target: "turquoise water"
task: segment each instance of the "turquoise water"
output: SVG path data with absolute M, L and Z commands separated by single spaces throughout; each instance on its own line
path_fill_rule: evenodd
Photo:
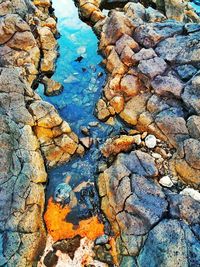
M 100 65 L 102 58 L 97 52 L 98 48 L 98 41 L 91 28 L 80 20 L 78 16 L 78 11 L 72 0 L 54 0 L 53 4 L 58 21 L 58 29 L 62 37 L 58 38 L 60 56 L 57 61 L 56 71 L 52 78 L 62 83 L 64 87 L 64 91 L 58 96 L 48 97 L 43 94 L 43 86 L 40 86 L 37 91 L 44 100 L 50 102 L 56 107 L 63 119 L 70 123 L 72 129 L 79 137 L 83 136 L 80 130 L 80 126 L 87 126 L 89 122 L 93 122 L 98 121 L 94 115 L 95 104 L 100 97 L 104 83 L 106 78 L 106 74 L 104 70 Z M 99 122 L 99 127 L 91 127 L 90 136 L 96 140 L 95 144 L 86 153 L 83 158 L 75 157 L 69 162 L 61 166 L 48 170 L 49 181 L 46 192 L 47 199 L 54 194 L 56 186 L 65 180 L 66 174 L 72 177 L 70 183 L 72 188 L 84 181 L 95 181 L 97 174 L 97 164 L 102 160 L 99 150 L 99 146 L 104 143 L 105 139 L 119 132 L 124 127 L 118 121 L 114 127 Z M 98 202 L 97 193 L 93 187 L 94 194 L 93 199 Z M 74 61 L 80 56 L 84 58 L 80 62 Z M 74 220 L 76 216 L 75 213 Z

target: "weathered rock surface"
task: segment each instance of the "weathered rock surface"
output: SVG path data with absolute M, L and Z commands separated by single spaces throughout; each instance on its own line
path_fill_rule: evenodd
M 103 99 L 99 100 L 96 111 L 98 118 L 103 120 L 117 115 L 140 135 L 140 143 L 135 143 L 132 135 L 116 137 L 107 140 L 101 152 L 109 159 L 110 167 L 100 174 L 98 181 L 99 193 L 101 197 L 101 207 L 109 220 L 115 233 L 121 235 L 116 239 L 118 253 L 124 256 L 120 266 L 200 266 L 200 260 L 197 252 L 200 245 L 198 232 L 199 218 L 199 204 L 198 199 L 179 194 L 179 183 L 183 186 L 182 182 L 198 188 L 200 184 L 199 139 L 199 114 L 200 110 L 199 101 L 199 43 L 200 29 L 198 24 L 199 18 L 186 1 L 179 2 L 171 0 L 157 1 L 145 1 L 145 6 L 152 5 L 158 9 L 156 11 L 151 7 L 146 8 L 140 3 L 130 2 L 120 1 L 103 1 L 101 6 L 114 2 L 120 9 L 112 10 L 104 20 L 93 26 L 100 39 L 99 48 L 105 58 L 104 62 L 108 73 Z M 152 146 L 145 142 L 145 138 L 152 134 L 156 141 Z M 161 146 L 163 140 L 169 147 L 168 153 Z M 130 154 L 121 154 L 121 152 L 133 149 Z M 110 105 L 114 108 L 115 112 L 109 110 Z

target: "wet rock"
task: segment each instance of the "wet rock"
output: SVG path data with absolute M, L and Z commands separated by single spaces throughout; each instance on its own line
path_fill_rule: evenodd
M 148 135 L 145 139 L 145 145 L 149 148 L 154 148 L 156 146 L 157 142 L 156 137 L 153 135 Z
M 59 95 L 63 90 L 63 85 L 58 82 L 48 78 L 45 76 L 42 80 L 43 84 L 44 82 L 45 88 L 45 94 L 48 96 L 52 96 Z
M 173 95 L 178 98 L 180 98 L 183 89 L 183 85 L 180 81 L 180 80 L 172 76 L 158 76 L 152 81 L 151 85 L 152 87 L 155 91 L 155 93 L 162 96 Z
M 187 121 L 187 125 L 189 132 L 189 133 L 191 137 L 196 139 L 200 139 L 200 116 L 196 116 L 194 115 L 190 117 L 189 118 Z
M 82 143 L 85 148 L 89 149 L 91 146 L 93 142 L 93 139 L 89 137 L 83 137 L 85 138 L 80 138 L 80 142 Z
M 156 76 L 161 74 L 166 70 L 167 66 L 166 62 L 161 58 L 157 57 L 154 57 L 154 58 L 146 60 L 141 60 L 138 66 L 138 68 L 142 73 L 146 75 L 150 78 L 154 78 Z

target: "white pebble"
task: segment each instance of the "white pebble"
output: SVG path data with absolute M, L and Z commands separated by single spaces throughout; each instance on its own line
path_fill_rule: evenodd
M 189 196 L 196 200 L 196 201 L 200 201 L 200 192 L 194 189 L 190 188 L 186 188 L 179 193 L 186 196 Z
M 162 186 L 169 187 L 169 188 L 173 186 L 173 182 L 171 180 L 169 176 L 166 176 L 162 177 L 159 181 L 159 182 Z
M 161 159 L 163 157 L 158 153 L 152 153 L 152 156 L 156 159 Z
M 153 135 L 148 135 L 145 139 L 145 143 L 148 148 L 154 148 L 156 146 L 157 142 L 156 137 Z

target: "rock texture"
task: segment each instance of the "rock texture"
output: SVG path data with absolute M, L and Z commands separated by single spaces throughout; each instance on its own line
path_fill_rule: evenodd
M 96 109 L 97 115 L 99 119 L 104 121 L 114 116 L 118 116 L 128 125 L 137 129 L 140 133 L 147 132 L 154 135 L 158 138 L 165 141 L 176 150 L 175 156 L 171 159 L 170 170 L 172 174 L 188 184 L 199 186 L 200 182 L 199 161 L 195 158 L 197 165 L 189 160 L 191 154 L 197 157 L 193 143 L 198 141 L 198 122 L 200 109 L 199 104 L 199 67 L 200 61 L 198 55 L 200 52 L 198 43 L 199 43 L 200 30 L 196 22 L 184 23 L 187 21 L 196 21 L 179 15 L 181 10 L 187 10 L 185 2 L 182 7 L 173 1 L 164 1 L 167 13 L 163 14 L 156 10 L 145 8 L 142 4 L 129 2 L 123 8 L 115 10 L 111 10 L 106 18 L 99 20 L 95 25 L 88 16 L 87 19 L 92 22 L 100 40 L 99 48 L 105 59 L 103 61 L 108 72 L 107 82 L 104 88 L 104 95 L 97 104 Z M 186 140 L 191 140 L 191 138 L 196 140 L 188 143 L 191 144 L 190 149 L 184 149 Z M 83 9 L 80 3 L 80 12 Z M 172 18 L 170 21 L 166 18 Z
M 44 203 L 45 199 L 44 192 L 44 185 L 47 180 L 46 168 L 68 161 L 79 147 L 78 137 L 72 132 L 67 122 L 63 121 L 53 106 L 41 100 L 32 88 L 37 80 L 39 74 L 51 74 L 55 66 L 54 62 L 57 56 L 56 23 L 53 14 L 50 14 L 51 1 L 7 1 L 0 1 L 0 118 L 1 122 L 0 131 L 0 152 L 1 156 L 0 171 L 0 266 L 33 266 L 44 249 L 46 238 L 46 233 L 43 220 Z M 59 87 L 53 81 L 45 79 L 53 87 Z
M 119 8 L 113 8 L 104 19 L 100 17 L 98 22 L 91 21 L 91 16 L 83 17 L 92 24 L 95 32 L 99 38 L 99 49 L 104 57 L 103 62 L 108 73 L 107 82 L 105 86 L 102 98 L 97 102 L 96 109 L 97 117 L 104 121 L 115 116 L 119 117 L 132 129 L 125 135 L 109 138 L 102 148 L 102 155 L 108 159 L 107 168 L 99 174 L 98 183 L 99 192 L 101 199 L 101 207 L 111 224 L 115 234 L 119 260 L 122 258 L 121 266 L 200 266 L 199 250 L 200 246 L 199 237 L 199 208 L 198 191 L 188 188 L 197 192 L 184 195 L 178 193 L 188 185 L 197 189 L 200 185 L 199 138 L 199 118 L 200 113 L 199 98 L 199 69 L 200 63 L 199 56 L 199 39 L 200 33 L 199 18 L 186 1 L 153 1 L 153 5 L 157 10 L 150 7 L 151 1 L 144 1 L 146 8 L 140 3 L 133 1 L 102 1 L 100 6 L 96 5 L 97 9 L 113 3 Z M 82 7 L 80 3 L 79 8 L 81 13 Z

